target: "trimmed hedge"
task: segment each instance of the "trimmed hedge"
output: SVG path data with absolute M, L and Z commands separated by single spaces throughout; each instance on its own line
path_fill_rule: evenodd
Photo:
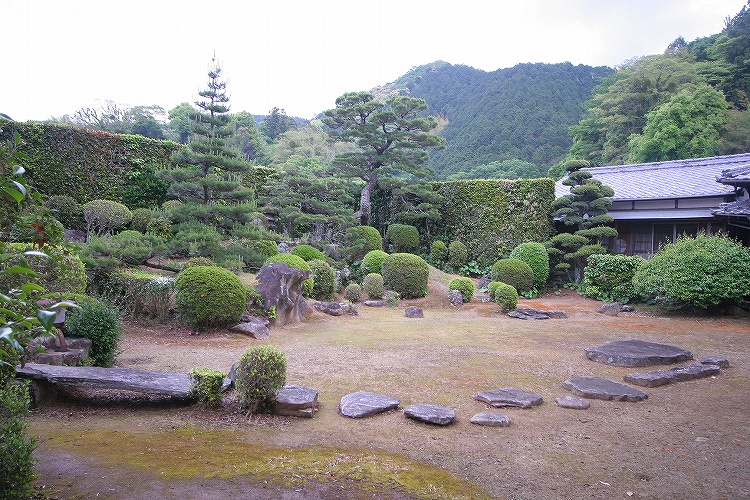
M 492 266 L 491 275 L 492 281 L 499 281 L 513 286 L 517 291 L 526 292 L 532 290 L 534 283 L 534 274 L 532 268 L 525 262 L 518 259 L 500 259 Z
M 90 339 L 92 344 L 89 355 L 96 366 L 107 367 L 112 367 L 118 351 L 118 345 L 122 330 L 119 312 L 115 307 L 93 298 L 89 297 L 82 300 L 78 297 L 77 302 L 79 307 L 71 309 L 67 312 L 65 324 L 70 336 Z
M 534 274 L 534 287 L 541 291 L 545 286 L 549 277 L 550 272 L 549 255 L 545 247 L 542 243 L 534 242 L 525 242 L 514 248 L 509 257 L 526 262 L 531 268 Z
M 446 244 L 441 240 L 437 240 L 432 243 L 430 251 L 430 257 L 435 265 L 440 265 L 446 261 L 448 257 L 448 248 Z
M 241 357 L 237 365 L 235 385 L 238 393 L 240 406 L 246 409 L 251 413 L 269 409 L 273 403 L 277 394 L 283 389 L 286 379 L 286 370 L 287 366 L 284 353 L 269 344 L 248 349 Z
M 308 264 L 313 274 L 313 290 L 312 295 L 315 299 L 320 300 L 328 301 L 332 300 L 334 293 L 335 270 L 324 260 L 315 259 L 309 261 Z
M 395 252 L 409 252 L 415 250 L 419 247 L 419 232 L 415 226 L 403 224 L 390 224 L 386 231 L 386 240 L 392 245 Z
M 381 250 L 372 250 L 365 255 L 362 261 L 360 268 L 361 275 L 367 276 L 365 275 L 372 273 L 376 273 L 380 274 L 382 270 L 382 262 L 388 257 L 387 253 Z
M 344 299 L 350 302 L 355 303 L 360 301 L 362 297 L 362 286 L 356 283 L 351 283 L 345 287 L 344 292 Z
M 246 288 L 235 274 L 223 268 L 212 266 L 194 266 L 182 270 L 177 276 L 175 285 L 176 289 L 175 304 L 181 316 L 192 329 L 199 330 L 212 326 L 223 326 L 238 322 L 246 307 L 248 294 Z
M 518 294 L 515 288 L 507 283 L 497 282 L 494 288 L 494 292 L 492 296 L 493 301 L 500 305 L 501 309 L 505 312 L 509 312 L 514 310 L 517 308 L 518 298 Z
M 428 292 L 428 286 L 429 266 L 422 258 L 416 255 L 407 253 L 395 253 L 387 257 L 382 264 L 382 274 L 384 281 L 384 285 L 389 289 L 396 291 L 404 298 L 414 298 L 427 296 Z
M 450 280 L 448 287 L 449 291 L 453 290 L 457 290 L 461 293 L 463 302 L 466 303 L 471 301 L 473 297 L 475 289 L 473 281 L 467 277 L 458 277 Z
M 304 261 L 321 260 L 325 260 L 325 254 L 316 248 L 310 245 L 304 244 L 295 247 L 291 249 L 291 254 L 301 257 Z
M 588 257 L 587 265 L 584 270 L 583 281 L 583 294 L 598 300 L 626 303 L 638 297 L 633 287 L 633 278 L 638 269 L 646 260 L 639 256 L 633 256 L 602 254 L 596 254 Z
M 455 270 L 459 269 L 468 261 L 468 249 L 465 244 L 457 240 L 453 240 L 448 246 L 448 261 L 451 267 Z
M 360 261 L 370 250 L 383 250 L 382 237 L 376 228 L 369 226 L 357 226 L 346 229 L 346 243 L 347 247 L 346 252 L 347 258 L 352 262 Z

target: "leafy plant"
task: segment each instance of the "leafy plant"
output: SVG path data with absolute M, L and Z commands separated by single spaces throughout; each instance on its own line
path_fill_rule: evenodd
M 430 250 L 430 257 L 433 263 L 436 267 L 440 267 L 444 263 L 446 262 L 448 255 L 448 248 L 446 244 L 441 240 L 437 240 L 432 243 Z
M 466 277 L 458 277 L 450 280 L 448 287 L 449 291 L 454 290 L 458 290 L 461 294 L 463 302 L 466 303 L 471 301 L 473 297 L 475 289 L 474 283 L 470 278 Z
M 191 383 L 189 391 L 197 399 L 200 404 L 204 404 L 210 406 L 217 406 L 221 401 L 221 390 L 225 376 L 221 371 L 209 368 L 195 368 L 190 371 Z
M 239 405 L 251 413 L 255 413 L 259 410 L 266 410 L 272 405 L 278 393 L 284 386 L 286 379 L 286 359 L 284 353 L 269 344 L 248 349 L 241 357 L 237 365 L 235 385 L 238 393 Z
M 494 292 L 492 296 L 493 301 L 500 305 L 501 309 L 505 312 L 509 312 L 516 309 L 518 301 L 518 293 L 514 287 L 505 283 L 499 282 L 494 288 Z
M 457 240 L 453 240 L 448 246 L 448 262 L 452 269 L 458 270 L 468 261 L 468 250 L 465 244 Z
M 304 261 L 319 260 L 325 260 L 325 254 L 316 248 L 310 245 L 305 244 L 296 246 L 291 250 L 291 254 L 301 257 Z
M 415 226 L 403 224 L 390 224 L 386 232 L 386 238 L 391 245 L 392 245 L 395 252 L 410 252 L 416 250 L 419 246 L 419 232 Z
M 382 237 L 376 228 L 369 226 L 355 226 L 347 229 L 345 240 L 346 248 L 345 253 L 349 262 L 355 262 L 360 261 L 370 250 L 383 250 Z
M 499 281 L 511 285 L 514 289 L 526 292 L 531 290 L 534 286 L 534 274 L 532 268 L 525 262 L 518 259 L 500 259 L 492 266 L 491 275 L 492 281 Z
M 383 278 L 381 274 L 375 273 L 370 273 L 363 279 L 362 288 L 370 299 L 381 299 L 385 291 Z
M 35 478 L 34 467 L 36 461 L 33 456 L 33 452 L 36 447 L 36 439 L 27 435 L 27 426 L 26 417 L 29 407 L 28 384 L 16 381 L 12 379 L 0 379 L 0 496 L 5 499 L 17 499 L 32 498 L 33 491 L 32 484 Z
M 549 277 L 550 271 L 549 256 L 544 245 L 536 242 L 526 242 L 519 245 L 512 250 L 509 257 L 521 260 L 527 263 L 531 268 L 534 274 L 534 288 L 541 291 L 545 286 Z
M 209 266 L 194 266 L 181 271 L 176 278 L 176 289 L 175 304 L 179 313 L 184 320 L 192 329 L 199 330 L 213 326 L 222 326 L 238 322 L 247 305 L 247 290 L 238 277 L 228 270 L 219 267 Z
M 407 253 L 395 253 L 387 257 L 382 264 L 382 274 L 384 281 L 386 287 L 399 293 L 402 297 L 406 298 L 425 297 L 428 293 L 428 286 L 429 266 L 422 258 L 416 255 Z
M 345 287 L 344 292 L 344 297 L 348 302 L 356 303 L 360 301 L 362 296 L 362 288 L 360 284 L 354 283 L 350 283 Z
M 645 261 L 641 256 L 598 254 L 589 256 L 584 272 L 582 292 L 587 296 L 604 301 L 617 301 L 626 303 L 634 299 L 638 296 L 633 287 L 633 278 L 638 269 Z
M 382 262 L 388 257 L 387 253 L 381 250 L 371 250 L 363 257 L 360 269 L 361 277 L 371 273 L 376 273 L 380 274 L 382 270 Z
M 96 366 L 108 367 L 112 366 L 118 351 L 118 345 L 122 330 L 119 311 L 114 307 L 94 298 L 89 297 L 84 300 L 78 302 L 78 307 L 69 312 L 66 318 L 66 326 L 71 336 L 90 339 L 92 344 L 89 354 Z
M 116 229 L 124 226 L 130 222 L 132 218 L 132 213 L 124 204 L 108 200 L 98 199 L 87 203 L 83 208 L 83 214 L 86 225 L 87 236 L 95 235 L 98 236 L 109 235 Z
M 147 208 L 137 208 L 132 211 L 132 218 L 130 222 L 130 228 L 134 230 L 145 234 L 148 228 L 148 224 L 151 220 L 152 216 L 151 210 Z
M 334 293 L 334 286 L 335 272 L 331 266 L 324 260 L 313 259 L 309 261 L 308 264 L 313 274 L 313 291 L 312 296 L 318 300 L 332 300 Z

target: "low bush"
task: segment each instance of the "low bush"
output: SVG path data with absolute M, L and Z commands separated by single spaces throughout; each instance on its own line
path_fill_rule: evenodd
M 750 249 L 725 235 L 710 235 L 700 234 L 694 238 L 685 236 L 679 237 L 675 243 L 662 246 L 659 251 L 637 269 L 633 279 L 634 291 L 641 296 L 672 307 L 692 306 L 702 309 L 720 311 L 726 307 L 737 303 L 745 297 L 750 296 Z
M 173 237 L 172 224 L 169 219 L 162 217 L 157 217 L 151 219 L 147 224 L 146 229 L 146 233 L 160 238 L 165 240 L 169 240 Z
M 448 247 L 442 240 L 437 240 L 432 243 L 430 250 L 430 257 L 432 261 L 435 266 L 439 267 L 447 261 L 448 253 Z
M 463 302 L 467 303 L 471 301 L 473 297 L 475 289 L 473 281 L 467 277 L 458 277 L 451 280 L 448 286 L 449 291 L 454 290 L 458 290 L 461 294 Z
M 344 252 L 348 261 L 353 262 L 361 261 L 364 256 L 371 250 L 383 250 L 382 237 L 376 228 L 369 226 L 356 226 L 347 229 L 346 233 L 345 242 L 346 248 Z
M 412 298 L 423 297 L 428 294 L 428 286 L 429 266 L 422 258 L 416 255 L 407 253 L 395 253 L 387 257 L 382 264 L 382 274 L 384 281 L 384 285 L 389 289 L 396 291 L 404 298 Z
M 182 270 L 177 276 L 175 285 L 176 289 L 175 303 L 180 315 L 191 329 L 200 330 L 208 327 L 229 325 L 238 322 L 247 305 L 247 290 L 238 277 L 228 270 L 219 267 L 207 266 L 195 266 Z
M 90 339 L 92 344 L 89 354 L 94 366 L 111 367 L 118 353 L 118 345 L 122 330 L 119 311 L 113 306 L 94 298 L 88 297 L 77 301 L 79 308 L 71 309 L 67 314 L 65 324 L 70 336 Z
M 404 224 L 390 224 L 387 229 L 386 234 L 386 239 L 393 248 L 394 252 L 402 252 L 400 253 L 415 251 L 419 246 L 419 233 L 416 227 Z
M 355 283 L 351 283 L 345 287 L 344 292 L 344 296 L 345 300 L 350 301 L 348 302 L 356 303 L 360 301 L 362 297 L 362 288 L 360 284 Z
M 0 498 L 9 499 L 25 499 L 34 497 L 32 484 L 35 478 L 34 467 L 36 461 L 33 456 L 33 452 L 36 447 L 36 439 L 27 434 L 27 425 L 26 416 L 29 410 L 29 401 L 28 384 L 17 382 L 12 378 L 0 380 Z
M 500 259 L 493 264 L 491 272 L 491 277 L 492 281 L 499 281 L 510 285 L 518 291 L 522 293 L 531 291 L 534 287 L 534 273 L 531 267 L 525 262 L 518 259 L 512 259 Z
M 448 261 L 451 268 L 457 270 L 467 262 L 468 258 L 468 250 L 465 244 L 460 241 L 454 240 L 448 246 Z
M 195 368 L 190 371 L 191 383 L 189 391 L 191 395 L 197 399 L 200 404 L 204 404 L 208 406 L 216 406 L 221 402 L 222 396 L 221 391 L 225 375 L 223 372 L 209 368 Z
M 65 234 L 65 229 L 62 223 L 48 213 L 36 212 L 21 216 L 15 224 L 10 228 L 8 237 L 9 241 L 21 243 L 33 243 L 39 246 L 43 246 L 47 244 L 58 245 L 63 242 Z
M 494 288 L 494 292 L 492 296 L 493 301 L 500 305 L 501 309 L 505 312 L 509 312 L 514 310 L 517 308 L 518 298 L 518 294 L 515 288 L 507 283 L 497 282 L 498 283 Z
M 132 218 L 130 222 L 130 227 L 131 229 L 142 233 L 146 233 L 150 221 L 152 217 L 152 213 L 150 209 L 146 208 L 138 208 L 132 211 Z
M 360 269 L 361 277 L 371 273 L 376 273 L 380 274 L 382 270 L 382 262 L 388 257 L 387 253 L 381 250 L 372 250 L 363 257 Z
M 313 259 L 309 261 L 308 264 L 313 274 L 313 288 L 312 297 L 318 300 L 328 301 L 332 300 L 334 293 L 335 270 L 324 260 Z
M 189 259 L 182 265 L 182 269 L 186 269 L 191 267 L 200 266 L 215 266 L 215 263 L 210 258 L 206 257 L 194 257 Z
M 534 276 L 534 288 L 541 291 L 545 287 L 550 275 L 550 269 L 549 256 L 545 247 L 542 243 L 534 242 L 527 242 L 519 245 L 512 250 L 509 257 L 520 260 L 527 263 L 532 269 Z
M 633 278 L 637 270 L 645 261 L 641 256 L 612 255 L 606 254 L 596 254 L 588 257 L 587 264 L 583 276 L 583 293 L 587 296 L 604 301 L 617 301 L 625 303 L 638 298 L 633 286 Z
M 300 257 L 290 254 L 278 253 L 270 257 L 263 263 L 266 265 L 275 262 L 283 262 L 292 267 L 302 270 L 311 271 L 310 265 Z M 304 296 L 308 298 L 312 296 L 314 288 L 314 277 L 312 276 L 304 281 L 305 287 Z
M 149 234 L 145 234 L 135 230 L 126 230 L 112 236 L 91 236 L 85 251 L 93 257 L 112 257 L 123 263 L 133 265 L 140 265 L 145 261 L 155 255 L 157 249 L 163 241 L 157 237 Z
M 385 291 L 383 276 L 377 273 L 370 273 L 363 279 L 362 288 L 370 299 L 381 299 Z
M 170 255 L 178 256 L 191 257 L 201 256 L 213 258 L 222 254 L 222 237 L 215 227 L 206 225 L 201 223 L 194 222 L 192 223 L 184 223 L 175 227 L 175 235 L 167 242 L 167 250 Z
M 238 393 L 238 400 L 241 407 L 252 413 L 269 409 L 278 393 L 283 388 L 286 381 L 286 361 L 284 353 L 269 344 L 248 349 L 241 357 L 237 365 L 235 385 Z
M 291 254 L 301 257 L 304 261 L 319 260 L 325 260 L 325 254 L 321 251 L 310 245 L 305 244 L 296 246 L 291 250 Z

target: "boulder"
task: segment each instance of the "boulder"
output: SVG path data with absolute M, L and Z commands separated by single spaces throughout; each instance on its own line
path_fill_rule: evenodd
M 552 316 L 546 311 L 542 311 L 537 309 L 531 308 L 517 308 L 516 310 L 512 311 L 507 314 L 509 317 L 526 320 L 543 320 L 548 319 Z
M 261 340 L 266 339 L 270 337 L 270 331 L 267 326 L 260 323 L 249 322 L 247 323 L 240 323 L 231 327 L 230 326 L 230 331 L 244 334 L 256 339 Z
M 291 252 L 291 247 L 288 243 L 284 242 L 279 242 L 277 245 L 277 249 L 278 253 L 287 254 Z
M 482 289 L 487 289 L 487 288 L 489 284 L 492 280 L 491 275 L 491 273 L 487 273 L 480 278 L 478 282 L 477 288 L 481 290 Z
M 585 349 L 586 356 L 591 360 L 615 366 L 636 367 L 663 364 L 672 364 L 693 359 L 692 353 L 679 347 L 638 340 L 632 340 L 615 341 L 607 343 L 599 347 L 590 347 Z
M 448 299 L 451 305 L 455 307 L 459 307 L 463 305 L 463 296 L 459 290 L 451 290 L 448 295 Z
M 359 315 L 353 304 L 346 302 L 316 302 L 312 305 L 314 309 L 320 312 L 334 316 L 341 316 L 345 314 L 354 315 Z
M 451 408 L 429 404 L 414 404 L 404 409 L 404 414 L 409 418 L 437 425 L 445 426 L 453 422 L 456 416 L 455 411 Z
M 593 376 L 584 376 L 565 381 L 563 386 L 579 396 L 595 399 L 635 402 L 645 400 L 649 395 L 637 389 L 627 385 L 607 379 Z
M 416 306 L 408 306 L 405 310 L 405 316 L 409 318 L 424 318 L 424 314 L 422 309 Z
M 536 393 L 513 388 L 503 388 L 494 390 L 480 392 L 475 397 L 476 400 L 481 401 L 496 407 L 503 407 L 512 406 L 524 408 L 529 408 L 543 404 L 543 400 L 542 396 Z
M 270 322 L 276 326 L 281 326 L 302 321 L 305 317 L 308 307 L 303 295 L 305 288 L 304 281 L 312 276 L 311 271 L 297 269 L 283 262 L 275 262 L 263 266 L 256 276 L 258 283 L 255 288 L 264 299 L 264 305 L 266 309 L 275 308 L 275 317 Z
M 686 366 L 674 368 L 670 370 L 656 370 L 640 373 L 632 373 L 624 376 L 624 381 L 634 385 L 649 387 L 654 387 L 676 382 L 688 381 L 715 375 L 721 371 L 721 366 L 710 364 L 692 364 Z
M 474 415 L 470 420 L 471 423 L 477 425 L 493 427 L 508 427 L 511 423 L 508 416 L 495 412 L 481 412 Z
M 340 402 L 339 408 L 342 415 L 351 418 L 360 418 L 384 412 L 395 408 L 399 406 L 400 402 L 398 398 L 391 397 L 370 392 L 361 391 L 355 393 L 349 394 L 343 397 Z
M 556 405 L 563 408 L 584 410 L 590 408 L 590 404 L 587 400 L 580 398 L 572 396 L 563 396 L 555 399 Z
M 617 316 L 622 310 L 623 304 L 620 302 L 614 302 L 612 303 L 607 303 L 600 306 L 596 311 L 598 313 L 607 315 L 612 316 Z
M 318 391 L 315 389 L 292 385 L 286 385 L 279 393 L 275 399 L 273 409 L 273 413 L 277 415 L 312 418 L 317 411 L 319 406 L 318 397 Z

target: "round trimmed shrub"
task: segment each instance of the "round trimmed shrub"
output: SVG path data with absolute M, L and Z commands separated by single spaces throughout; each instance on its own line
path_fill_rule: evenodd
M 98 236 L 110 234 L 116 229 L 129 223 L 132 218 L 132 213 L 125 205 L 115 201 L 100 199 L 96 199 L 85 204 L 83 208 L 83 214 L 86 225 L 86 230 L 89 235 L 94 234 Z
M 347 248 L 345 252 L 347 257 L 350 262 L 360 261 L 370 250 L 383 250 L 382 237 L 376 228 L 369 226 L 356 226 L 347 229 L 345 239 Z
M 514 310 L 517 308 L 518 298 L 518 293 L 514 287 L 505 283 L 499 282 L 495 287 L 492 297 L 493 301 L 498 304 L 504 312 L 509 312 Z
M 383 276 L 377 273 L 370 273 L 363 279 L 362 287 L 364 291 L 370 299 L 378 299 L 382 298 L 385 291 Z
M 177 276 L 175 285 L 176 289 L 175 304 L 181 316 L 191 329 L 199 330 L 212 326 L 223 326 L 238 322 L 245 309 L 247 302 L 247 290 L 237 276 L 224 268 L 212 266 L 194 266 L 182 270 Z
M 584 270 L 583 279 L 583 294 L 598 300 L 627 303 L 637 297 L 633 285 L 633 278 L 637 270 L 646 260 L 637 255 L 633 256 L 602 254 L 588 256 L 587 265 Z
M 360 269 L 361 275 L 364 276 L 371 273 L 376 273 L 380 274 L 382 270 L 382 262 L 388 257 L 387 253 L 381 250 L 371 250 L 364 257 Z
M 532 269 L 534 276 L 534 288 L 541 291 L 545 286 L 549 277 L 550 272 L 549 255 L 546 248 L 543 244 L 536 242 L 527 242 L 519 245 L 512 250 L 509 257 L 521 260 L 527 263 Z
M 448 259 L 450 266 L 454 269 L 458 269 L 465 264 L 468 260 L 468 250 L 465 244 L 457 240 L 451 242 L 448 246 Z
M 311 271 L 310 265 L 299 256 L 287 254 L 278 253 L 266 259 L 263 265 L 266 265 L 275 262 L 283 262 L 298 269 L 303 270 Z M 304 296 L 308 298 L 312 296 L 314 288 L 314 277 L 312 276 L 304 281 L 305 289 Z
M 633 283 L 635 292 L 643 297 L 675 307 L 691 306 L 709 310 L 718 309 L 738 303 L 741 299 L 750 295 L 750 249 L 725 235 L 710 235 L 700 234 L 694 238 L 683 236 L 678 238 L 675 243 L 662 246 L 653 256 L 639 267 L 635 273 Z
M 238 394 L 238 399 L 240 406 L 252 413 L 262 410 L 270 409 L 277 395 L 283 388 L 286 381 L 286 361 L 284 353 L 269 344 L 248 349 L 241 357 L 237 365 L 235 384 Z
M 119 312 L 115 307 L 91 297 L 77 298 L 78 307 L 69 309 L 66 315 L 65 325 L 71 337 L 77 337 L 89 339 L 93 342 L 89 354 L 96 366 L 111 367 L 118 351 L 118 344 L 122 330 Z
M 344 299 L 350 302 L 355 303 L 360 301 L 362 296 L 362 288 L 359 284 L 355 283 L 351 283 L 345 287 L 344 292 Z
M 157 217 L 151 219 L 147 224 L 146 233 L 167 240 L 173 238 L 172 228 L 172 224 L 169 219 L 162 217 Z
M 382 264 L 382 274 L 384 281 L 384 285 L 389 289 L 396 291 L 404 298 L 412 298 L 423 297 L 428 294 L 428 286 L 429 266 L 422 258 L 416 255 L 408 253 L 395 253 L 387 257 Z
M 491 300 L 495 301 L 494 300 L 494 293 L 497 288 L 503 282 L 495 281 L 491 281 L 487 286 L 487 294 Z
M 132 218 L 130 222 L 130 228 L 139 232 L 144 233 L 147 231 L 148 225 L 152 217 L 151 209 L 145 208 L 138 208 L 132 211 Z
M 419 233 L 416 227 L 410 225 L 400 224 L 390 224 L 387 229 L 386 234 L 386 239 L 393 247 L 395 252 L 409 252 L 415 250 L 419 247 Z
M 492 266 L 491 275 L 492 281 L 499 281 L 510 285 L 518 291 L 527 292 L 531 290 L 534 286 L 534 273 L 531 267 L 525 262 L 521 260 L 508 258 L 499 260 Z
M 291 254 L 301 257 L 304 261 L 319 260 L 325 260 L 325 254 L 316 248 L 310 245 L 305 244 L 294 247 L 291 251 Z
M 215 264 L 210 258 L 206 257 L 194 257 L 189 259 L 183 264 L 182 269 L 185 269 L 190 267 L 201 266 L 215 266 Z
M 458 290 L 461 294 L 464 303 L 467 303 L 471 301 L 473 297 L 475 289 L 473 281 L 467 277 L 458 277 L 451 280 L 448 287 L 450 291 L 454 290 Z
M 433 262 L 437 265 L 444 263 L 447 259 L 448 255 L 448 248 L 446 244 L 441 240 L 437 240 L 432 243 L 430 251 L 430 256 Z
M 308 264 L 313 274 L 313 281 L 314 283 L 312 295 L 315 299 L 329 301 L 333 298 L 334 292 L 335 271 L 326 261 L 315 259 L 309 261 Z
M 204 404 L 208 406 L 219 406 L 222 396 L 221 390 L 225 376 L 224 372 L 210 368 L 194 368 L 189 373 L 191 381 L 189 392 L 197 399 L 200 404 Z

